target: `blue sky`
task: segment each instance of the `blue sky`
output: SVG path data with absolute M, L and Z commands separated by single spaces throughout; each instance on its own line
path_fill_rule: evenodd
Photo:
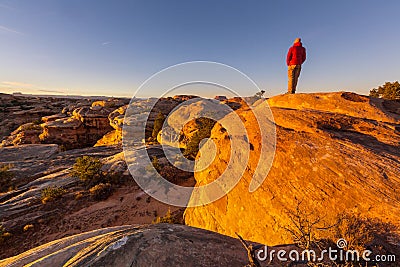
M 400 1 L 375 1 L 363 0 L 355 1 L 214 1 L 168 0 L 161 1 L 45 0 L 0 0 L 0 92 L 21 91 L 27 93 L 132 96 L 140 84 L 153 74 L 169 66 L 187 61 L 206 60 L 227 64 L 245 73 L 270 95 L 286 92 L 287 74 L 285 62 L 286 54 L 295 37 L 301 37 L 308 54 L 299 82 L 298 92 L 336 91 L 345 90 L 368 94 L 369 90 L 388 81 L 400 80 L 400 28 Z M 249 90 L 248 95 L 255 94 Z

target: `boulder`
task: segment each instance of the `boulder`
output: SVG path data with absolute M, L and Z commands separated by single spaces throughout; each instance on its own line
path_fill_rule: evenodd
M 161 224 L 141 226 L 124 226 L 105 228 L 68 237 L 48 243 L 30 250 L 11 258 L 0 260 L 0 265 L 9 267 L 26 265 L 35 266 L 119 266 L 151 266 L 155 267 L 174 266 L 224 266 L 241 267 L 248 263 L 246 250 L 242 246 L 239 240 L 208 231 L 181 225 Z
M 326 93 L 283 95 L 268 99 L 276 126 L 276 150 L 271 169 L 259 189 L 249 193 L 249 187 L 258 164 L 265 165 L 267 160 L 260 157 L 262 140 L 253 113 L 247 109 L 237 111 L 249 135 L 242 140 L 246 146 L 250 146 L 250 153 L 245 172 L 236 186 L 222 198 L 210 204 L 186 209 L 185 214 L 185 221 L 187 225 L 210 230 L 235 237 L 235 232 L 241 232 L 244 238 L 258 242 L 272 245 L 293 242 L 293 237 L 285 228 L 292 226 L 292 222 L 288 214 L 293 213 L 300 202 L 304 212 L 313 212 L 321 217 L 325 225 L 334 225 L 338 217 L 345 212 L 350 212 L 366 218 L 377 219 L 399 226 L 400 208 L 400 127 L 399 113 L 394 112 L 400 104 L 395 101 L 390 102 L 391 111 L 386 108 L 383 101 L 349 93 Z M 216 180 L 224 173 L 230 158 L 230 139 L 218 123 L 212 131 L 211 138 L 217 148 L 215 160 L 205 169 L 194 174 L 198 187 Z M 203 157 L 208 162 L 206 151 L 202 149 L 198 155 L 200 162 Z M 258 105 L 255 109 L 261 109 L 266 106 L 266 102 Z M 326 232 L 320 231 L 316 236 L 323 238 Z

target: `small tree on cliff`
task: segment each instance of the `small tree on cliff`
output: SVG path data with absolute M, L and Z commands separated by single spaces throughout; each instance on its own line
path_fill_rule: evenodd
M 102 173 L 101 169 L 103 165 L 99 159 L 97 158 L 92 157 L 88 156 L 84 156 L 76 159 L 76 163 L 73 165 L 73 169 L 71 173 L 72 175 L 77 177 L 82 181 L 90 186 L 99 183 L 104 177 L 103 173 Z
M 375 97 L 388 99 L 393 100 L 399 100 L 400 98 L 400 83 L 398 81 L 391 83 L 392 82 L 387 82 L 383 85 L 378 87 L 371 90 L 370 91 L 370 96 Z
M 158 134 L 161 130 L 163 126 L 163 124 L 165 120 L 165 116 L 160 112 L 159 112 L 154 122 L 153 130 L 152 132 L 152 136 L 153 140 L 157 140 L 157 136 Z

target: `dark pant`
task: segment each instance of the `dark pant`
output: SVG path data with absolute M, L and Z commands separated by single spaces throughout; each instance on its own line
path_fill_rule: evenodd
M 293 94 L 295 93 L 298 80 L 301 70 L 301 65 L 291 65 L 289 66 L 288 67 L 288 93 L 292 93 Z

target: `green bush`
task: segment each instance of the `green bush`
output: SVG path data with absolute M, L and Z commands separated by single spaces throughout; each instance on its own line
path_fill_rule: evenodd
M 9 191 L 9 189 L 13 187 L 12 179 L 14 178 L 14 174 L 10 171 L 9 171 L 12 166 L 13 165 L 0 165 L 0 192 L 5 192 Z
M 165 120 L 165 116 L 160 112 L 159 112 L 154 122 L 153 130 L 152 132 L 152 136 L 153 140 L 157 140 L 157 136 L 158 134 L 161 130 L 163 126 L 163 124 Z
M 82 181 L 88 185 L 91 186 L 100 182 L 104 179 L 104 176 L 101 170 L 101 169 L 103 165 L 98 158 L 96 158 L 88 156 L 84 156 L 76 159 L 76 163 L 73 166 L 72 172 L 71 173 L 72 175 L 77 177 Z
M 172 183 L 178 184 L 178 179 L 179 171 L 176 167 L 172 166 L 166 166 L 162 168 L 159 173 L 163 178 Z
M 112 193 L 112 191 L 113 189 L 111 184 L 109 183 L 101 183 L 89 189 L 89 192 L 92 197 L 96 200 L 104 200 L 108 198 Z
M 7 232 L 5 228 L 4 229 L 3 225 L 0 224 L 0 244 L 4 242 L 7 238 L 11 237 L 11 233 Z
M 174 224 L 178 223 L 176 219 L 172 216 L 170 209 L 168 209 L 167 213 L 162 217 L 158 217 L 152 222 L 153 224 L 164 223 Z
M 161 171 L 162 167 L 158 160 L 159 159 L 155 156 L 153 156 L 152 160 L 152 164 L 155 169 L 159 172 Z
M 204 117 L 196 119 L 197 124 L 198 123 L 199 127 L 198 131 L 195 133 L 189 141 L 186 148 L 184 152 L 184 156 L 189 159 L 195 159 L 198 152 L 200 143 L 203 139 L 208 138 L 210 137 L 212 128 L 213 128 L 216 122 L 213 120 L 209 118 L 202 118 Z
M 66 193 L 66 190 L 61 187 L 53 186 L 55 187 L 49 187 L 42 189 L 41 194 L 41 199 L 43 204 L 47 203 L 48 202 L 62 197 L 62 195 Z
M 387 82 L 383 85 L 378 87 L 371 90 L 370 91 L 370 96 L 379 98 L 383 98 L 393 100 L 399 100 L 400 98 L 400 83 L 398 81 L 391 83 L 392 82 Z

